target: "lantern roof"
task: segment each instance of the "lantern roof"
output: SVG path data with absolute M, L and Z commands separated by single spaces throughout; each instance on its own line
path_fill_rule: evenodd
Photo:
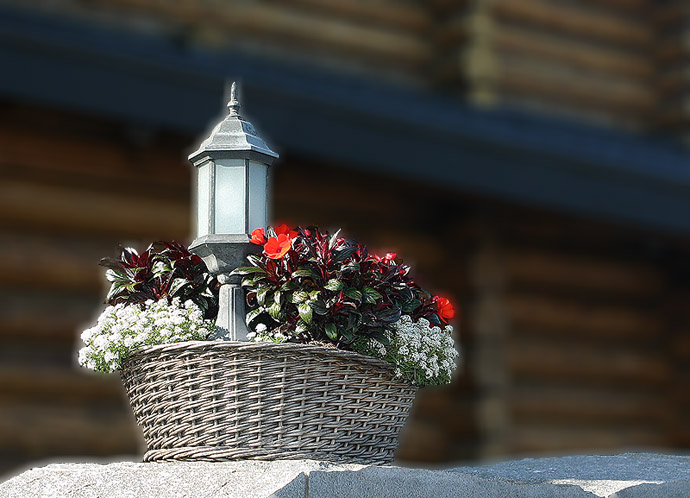
M 217 124 L 209 136 L 200 144 L 199 149 L 189 156 L 189 160 L 196 165 L 208 157 L 213 159 L 224 158 L 243 158 L 256 159 L 268 164 L 278 157 L 277 153 L 271 150 L 262 138 L 258 136 L 253 125 L 239 115 L 240 102 L 237 97 L 237 85 L 233 81 L 231 91 L 231 99 L 227 105 L 229 113 L 221 122 Z

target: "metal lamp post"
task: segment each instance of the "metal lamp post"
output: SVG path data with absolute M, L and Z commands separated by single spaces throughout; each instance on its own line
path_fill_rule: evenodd
M 237 98 L 237 87 L 233 82 L 228 116 L 215 127 L 210 135 L 189 158 L 197 171 L 197 237 L 190 246 L 190 250 L 202 258 L 210 271 L 217 276 L 220 283 L 219 310 L 216 322 L 217 330 L 214 337 L 229 340 L 246 340 L 247 331 L 245 319 L 244 292 L 240 286 L 240 278 L 229 275 L 232 270 L 245 264 L 246 256 L 259 250 L 259 246 L 250 243 L 250 233 L 257 228 L 265 228 L 267 205 L 267 169 L 278 156 L 257 134 L 253 126 L 239 115 L 240 104 Z

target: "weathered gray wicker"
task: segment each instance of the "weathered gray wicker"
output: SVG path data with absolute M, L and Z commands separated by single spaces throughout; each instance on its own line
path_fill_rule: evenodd
M 350 352 L 311 345 L 234 342 L 201 342 L 195 341 L 148 347 L 132 355 L 124 364 L 121 373 L 137 422 L 143 430 L 148 450 L 143 460 L 195 460 L 214 461 L 244 459 L 323 459 L 364 463 L 391 463 L 398 439 L 417 389 L 393 377 L 393 366 L 380 360 Z

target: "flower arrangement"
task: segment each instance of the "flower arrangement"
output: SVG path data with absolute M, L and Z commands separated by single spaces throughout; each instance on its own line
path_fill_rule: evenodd
M 258 229 L 252 233 L 251 242 L 263 247 L 262 255 L 248 255 L 249 266 L 238 268 L 232 273 L 243 277 L 242 285 L 246 292 L 248 312 L 245 320 L 252 330 L 251 338 L 258 341 L 319 343 L 375 356 L 394 364 L 397 376 L 403 377 L 417 385 L 441 384 L 449 382 L 457 355 L 453 346 L 452 327 L 446 323 L 454 316 L 454 310 L 448 299 L 432 295 L 417 285 L 409 274 L 410 267 L 397 263 L 397 254 L 389 253 L 382 257 L 369 253 L 366 247 L 354 241 L 339 237 L 339 231 L 332 236 L 316 227 L 289 229 L 286 224 L 274 228 Z
M 315 343 L 377 357 L 395 365 L 396 376 L 420 386 L 449 383 L 458 354 L 453 346 L 452 327 L 447 323 L 456 314 L 448 299 L 432 295 L 416 284 L 409 274 L 410 268 L 400 263 L 395 252 L 381 257 L 370 253 L 363 244 L 321 231 L 318 227 L 288 229 L 287 225 L 252 231 L 251 242 L 263 248 L 262 254 L 248 256 L 248 266 L 238 268 L 232 273 L 243 277 L 241 284 L 246 293 L 247 312 L 246 319 L 252 341 Z M 95 326 L 82 332 L 83 347 L 79 352 L 79 364 L 101 372 L 111 372 L 120 368 L 128 355 L 144 346 L 192 340 L 206 340 L 213 330 L 218 308 L 218 282 L 207 270 L 201 259 L 176 242 L 156 242 L 140 254 L 132 248 L 124 248 L 119 259 L 105 258 L 99 263 L 107 268 L 106 277 L 112 283 L 106 299 L 107 306 Z
M 81 336 L 85 345 L 79 352 L 78 360 L 81 366 L 106 373 L 117 370 L 128 355 L 144 346 L 192 340 L 205 340 L 213 330 L 218 308 L 218 284 L 215 278 L 209 274 L 201 258 L 189 252 L 187 248 L 173 241 L 152 243 L 142 254 L 131 248 L 122 249 L 120 259 L 105 258 L 99 263 L 107 268 L 106 275 L 111 284 L 106 300 L 108 306 L 100 316 L 97 325 L 84 331 Z

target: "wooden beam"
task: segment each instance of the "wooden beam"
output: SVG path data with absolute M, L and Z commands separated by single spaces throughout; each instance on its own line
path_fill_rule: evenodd
M 431 11 L 422 4 L 393 0 L 386 0 L 374 2 L 368 2 L 333 0 L 268 0 L 273 4 L 292 7 L 295 11 L 303 10 L 307 12 L 319 13 L 324 16 L 342 19 L 348 19 L 363 25 L 376 25 L 383 29 L 390 29 L 423 33 L 427 32 L 432 26 Z
M 492 4 L 492 10 L 499 18 L 556 32 L 561 31 L 578 37 L 604 41 L 616 45 L 643 48 L 648 47 L 653 40 L 654 33 L 650 26 L 646 26 L 642 21 L 636 21 L 612 15 L 607 15 L 573 4 L 552 3 L 541 0 L 495 0 Z
M 517 332 L 531 336 L 555 339 L 563 339 L 571 337 L 605 342 L 620 341 L 630 342 L 638 344 L 651 343 L 658 341 L 665 327 L 665 321 L 661 315 L 633 307 L 611 306 L 580 302 L 572 298 L 564 299 L 549 297 L 548 295 L 520 294 L 513 293 L 506 298 L 506 305 L 509 316 Z
M 505 258 L 508 278 L 511 283 L 518 285 L 540 285 L 552 288 L 576 290 L 601 294 L 617 294 L 623 296 L 660 296 L 665 287 L 665 276 L 656 264 L 644 261 L 625 261 L 582 255 L 570 255 L 566 253 L 539 249 L 522 249 L 518 247 L 506 249 Z
M 589 42 L 577 41 L 564 37 L 552 34 L 541 33 L 523 28 L 517 28 L 509 26 L 501 26 L 495 33 L 493 43 L 497 51 L 508 54 L 537 59 L 544 59 L 544 62 L 551 61 L 560 65 L 564 65 L 580 68 L 585 71 L 613 77 L 643 79 L 651 77 L 655 69 L 649 58 L 640 53 L 626 51 L 604 46 L 597 46 Z
M 60 188 L 36 183 L 7 181 L 0 183 L 0 220 L 16 227 L 35 227 L 44 230 L 77 233 L 116 234 L 124 239 L 128 237 L 148 237 L 152 239 L 176 239 L 182 241 L 188 240 L 190 233 L 190 209 L 186 202 L 181 202 L 176 199 L 158 200 L 142 195 L 132 195 L 137 189 L 128 189 L 127 194 L 102 193 L 73 188 Z
M 595 73 L 586 74 L 574 71 L 566 66 L 547 63 L 527 57 L 514 57 L 500 56 L 498 83 L 502 95 L 530 95 L 537 100 L 567 103 L 576 108 L 581 106 L 607 110 L 612 117 L 616 116 L 612 111 L 619 114 L 637 116 L 639 120 L 654 108 L 655 96 L 651 85 L 624 79 L 605 78 Z
M 511 432 L 511 440 L 515 453 L 533 455 L 542 453 L 583 452 L 620 451 L 621 448 L 637 448 L 641 447 L 656 448 L 664 447 L 669 443 L 663 428 L 655 427 L 596 427 L 574 428 L 566 426 L 546 426 L 542 424 L 531 424 L 517 427 Z
M 397 63 L 406 66 L 419 66 L 429 62 L 431 53 L 426 43 L 414 33 L 398 32 L 394 30 L 383 30 L 376 26 L 367 26 L 329 17 L 298 11 L 283 4 L 248 3 L 240 2 L 227 9 L 207 3 L 202 4 L 155 2 L 136 0 L 101 0 L 111 8 L 131 9 L 135 8 L 141 12 L 150 12 L 189 27 L 195 26 L 199 29 L 217 28 L 222 31 L 218 35 L 240 40 L 245 44 L 253 38 L 261 41 L 264 47 L 266 41 L 278 42 L 282 45 L 291 44 L 302 47 L 302 54 L 316 54 L 324 48 L 337 51 L 346 56 L 354 56 L 371 61 L 378 61 L 383 64 Z
M 647 350 L 636 350 L 628 347 L 612 348 L 604 348 L 580 344 L 573 341 L 548 344 L 541 341 L 527 341 L 522 338 L 511 342 L 508 352 L 508 365 L 514 376 L 521 379 L 531 379 L 548 378 L 565 382 L 576 382 L 581 385 L 617 385 L 662 386 L 672 377 L 671 368 L 663 355 Z

